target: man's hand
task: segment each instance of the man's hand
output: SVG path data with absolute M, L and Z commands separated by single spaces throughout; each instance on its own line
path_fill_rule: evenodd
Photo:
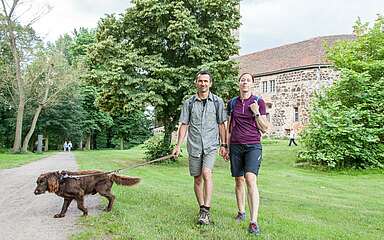
M 224 155 L 223 158 L 225 161 L 229 161 L 230 157 L 229 156 L 229 149 L 227 149 L 225 157 Z
M 219 151 L 220 157 L 221 155 L 224 159 L 227 154 L 227 148 L 223 146 L 221 146 Z
M 254 115 L 258 115 L 260 114 L 259 110 L 259 106 L 256 100 L 255 99 L 254 104 L 253 102 L 250 106 L 251 110 L 252 111 Z
M 178 145 L 176 145 L 172 152 L 172 155 L 175 157 L 173 158 L 177 158 L 180 154 L 180 146 Z

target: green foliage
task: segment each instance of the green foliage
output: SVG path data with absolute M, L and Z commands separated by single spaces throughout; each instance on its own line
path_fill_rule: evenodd
M 123 186 L 113 185 L 113 192 L 116 197 L 114 208 L 110 213 L 102 213 L 96 216 L 90 216 L 81 219 L 82 230 L 71 238 L 78 240 L 97 239 L 193 240 L 232 240 L 236 239 L 247 240 L 337 240 L 341 239 L 356 240 L 376 240 L 382 238 L 384 225 L 382 197 L 384 193 L 384 180 L 382 171 L 366 171 L 350 170 L 346 173 L 320 171 L 316 169 L 299 169 L 292 166 L 299 148 L 290 148 L 285 140 L 276 144 L 263 145 L 263 157 L 259 176 L 257 181 L 260 193 L 260 205 L 258 222 L 261 226 L 261 235 L 256 237 L 246 231 L 249 221 L 249 209 L 246 205 L 247 220 L 239 224 L 233 219 L 237 211 L 234 189 L 234 179 L 230 176 L 229 163 L 217 156 L 213 176 L 214 190 L 212 198 L 211 211 L 214 224 L 207 226 L 196 225 L 198 210 L 193 189 L 193 177 L 189 176 L 187 156 L 182 156 L 176 164 L 148 165 L 121 172 L 122 174 L 141 177 L 142 181 L 138 186 L 128 188 Z M 108 171 L 142 163 L 143 150 L 138 147 L 123 151 L 105 151 L 75 152 L 80 169 L 101 169 Z M 108 203 L 103 199 L 101 205 Z
M 234 94 L 236 82 L 234 80 L 237 73 L 237 68 L 235 62 L 228 59 L 239 52 L 232 31 L 240 26 L 238 6 L 240 0 L 219 0 L 215 1 L 195 0 L 161 0 L 146 1 L 135 0 L 132 7 L 127 9 L 120 19 L 112 15 L 101 20 L 96 32 L 97 42 L 89 49 L 89 62 L 90 74 L 88 80 L 100 88 L 98 104 L 102 109 L 114 115 L 120 115 L 151 104 L 155 109 L 157 121 L 165 125 L 164 145 L 170 145 L 171 133 L 175 128 L 180 112 L 180 106 L 186 95 L 194 93 L 194 79 L 197 72 L 202 69 L 208 69 L 213 73 L 214 83 L 214 91 L 225 99 Z
M 152 160 L 169 155 L 174 147 L 174 143 L 173 145 L 164 144 L 164 134 L 157 134 L 152 137 L 146 141 L 145 140 L 144 146 L 145 152 L 144 150 L 145 155 L 145 159 L 148 161 Z M 170 161 L 177 161 L 174 159 Z
M 53 154 L 55 153 L 53 152 L 33 153 L 20 154 L 16 154 L 12 153 L 11 152 L 0 148 L 0 169 L 6 169 L 18 167 L 26 164 L 49 156 Z
M 115 145 L 119 145 L 122 138 L 124 141 L 124 149 L 127 149 L 142 143 L 149 138 L 152 134 L 150 128 L 151 122 L 145 115 L 142 111 L 136 111 L 128 116 L 115 117 L 113 120 L 114 124 L 112 128 L 115 136 L 114 141 Z
M 341 79 L 323 93 L 319 94 L 314 100 L 310 114 L 310 122 L 302 135 L 302 141 L 307 149 L 300 153 L 300 161 L 307 161 L 315 165 L 320 165 L 332 168 L 384 168 L 384 45 L 384 33 L 382 29 L 384 19 L 380 16 L 370 30 L 367 25 L 357 21 L 355 28 L 357 39 L 351 42 L 341 42 L 329 51 L 329 58 L 341 72 Z

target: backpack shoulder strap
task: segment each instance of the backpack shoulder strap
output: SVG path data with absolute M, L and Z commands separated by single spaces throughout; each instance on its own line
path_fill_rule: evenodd
M 216 116 L 217 123 L 219 123 L 219 100 L 217 95 L 216 97 L 216 95 L 212 93 L 212 95 L 213 101 L 215 106 Z
M 254 100 L 257 102 L 259 101 L 259 99 L 263 98 L 260 96 L 256 96 L 252 95 Z
M 190 123 L 191 117 L 192 110 L 193 106 L 194 101 L 195 103 L 196 97 L 194 94 L 188 101 L 189 101 L 188 110 L 189 108 L 189 114 L 188 112 L 189 116 L 188 120 Z
M 236 103 L 236 102 L 238 98 L 238 96 L 237 96 L 235 97 L 234 97 L 230 100 L 229 105 L 229 111 L 228 111 L 230 114 L 231 115 L 234 110 Z

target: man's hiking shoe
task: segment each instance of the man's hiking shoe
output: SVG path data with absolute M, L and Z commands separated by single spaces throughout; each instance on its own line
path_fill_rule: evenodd
M 248 232 L 255 235 L 259 235 L 260 233 L 260 229 L 256 223 L 250 223 L 248 228 Z
M 237 216 L 235 218 L 236 221 L 239 222 L 244 221 L 246 217 L 245 211 L 244 213 L 238 212 Z
M 203 208 L 201 208 L 200 211 L 199 220 L 198 218 L 198 223 L 202 225 L 209 225 L 211 223 L 210 214 L 208 210 Z

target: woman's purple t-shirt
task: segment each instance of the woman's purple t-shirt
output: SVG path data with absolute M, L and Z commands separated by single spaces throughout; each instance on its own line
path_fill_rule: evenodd
M 256 124 L 255 118 L 249 106 L 255 101 L 255 97 L 251 96 L 250 98 L 241 100 L 239 96 L 236 100 L 235 106 L 231 114 L 231 133 L 230 144 L 256 144 L 260 143 L 261 134 Z M 266 115 L 266 110 L 265 103 L 263 99 L 259 98 L 258 102 L 260 115 Z M 229 109 L 230 100 L 227 106 L 227 109 Z

